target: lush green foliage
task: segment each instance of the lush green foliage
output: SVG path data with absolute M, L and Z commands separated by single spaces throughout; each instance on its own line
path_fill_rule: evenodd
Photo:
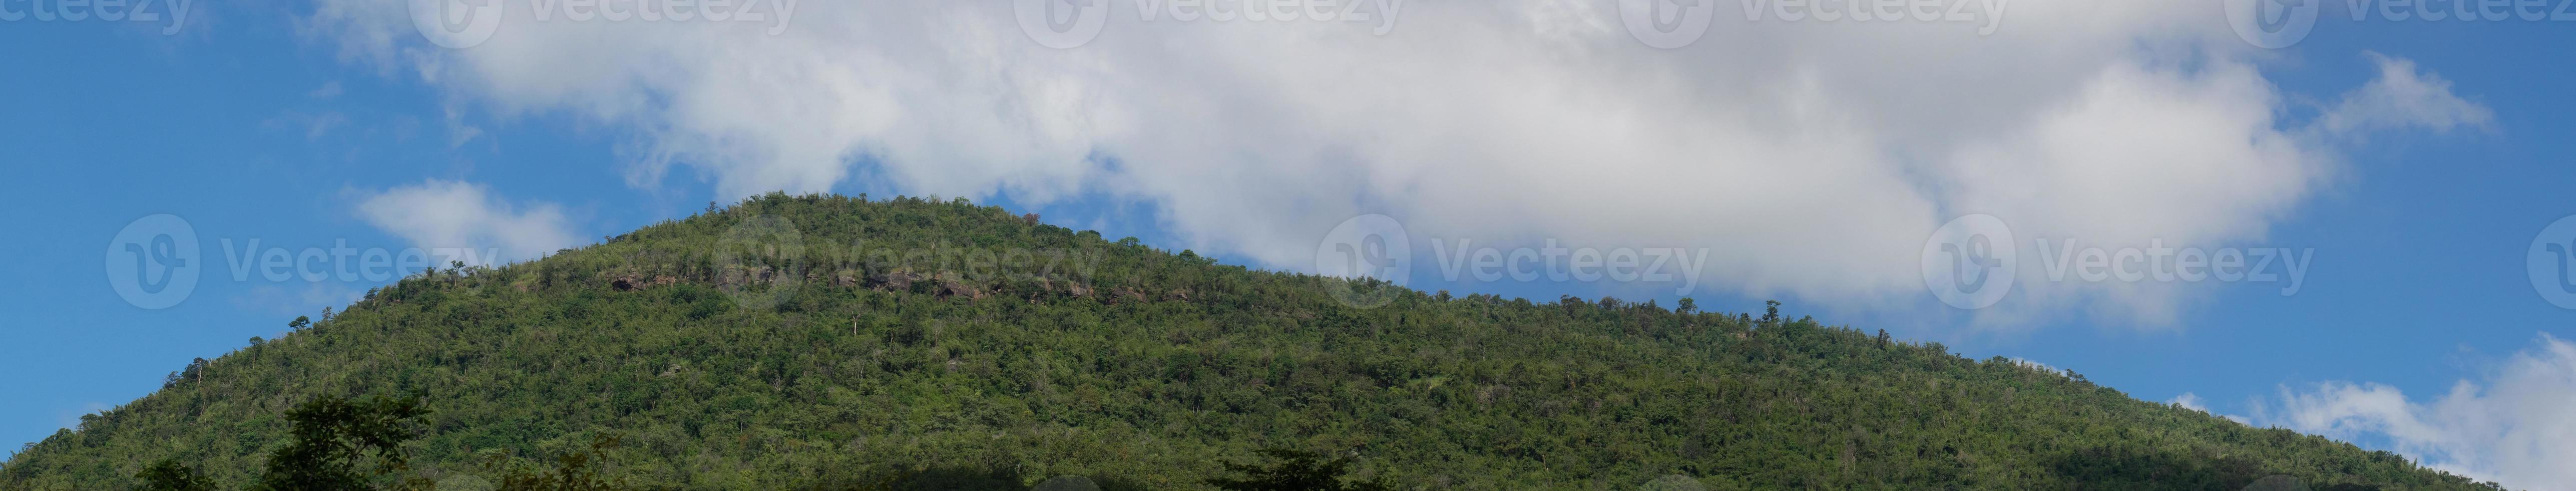
M 1220 265 L 957 201 L 770 196 L 504 269 L 453 268 L 408 278 L 290 335 L 190 366 L 159 391 L 28 447 L 0 470 L 0 489 L 83 490 L 135 487 L 146 463 L 176 458 L 227 484 L 260 480 L 263 458 L 296 446 L 287 409 L 320 397 L 356 394 L 422 394 L 421 438 L 401 446 L 411 476 L 439 481 L 491 475 L 487 465 L 587 452 L 581 474 L 673 489 L 1021 489 L 1052 476 L 1086 475 L 1106 489 L 1203 489 L 1235 475 L 1220 463 L 1276 446 L 1347 457 L 1351 479 L 1407 489 L 1631 489 L 1649 482 L 1695 481 L 1711 489 L 2236 489 L 2272 474 L 2359 489 L 2482 489 L 2384 453 L 2284 430 L 2253 428 L 2003 360 L 1962 360 L 1937 344 L 1912 344 L 1767 312 L 1761 317 L 1608 300 L 1536 302 L 1483 295 L 1461 297 Z M 1385 306 L 1353 308 L 1349 295 L 1384 295 Z M 591 447 L 601 435 L 621 435 L 624 446 Z

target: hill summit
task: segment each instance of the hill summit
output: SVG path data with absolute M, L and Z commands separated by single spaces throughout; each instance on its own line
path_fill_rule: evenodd
M 410 394 L 425 410 L 403 452 L 409 463 L 379 480 L 424 479 L 443 489 L 492 489 L 490 470 L 595 448 L 594 470 L 646 489 L 1068 489 L 1062 476 L 1081 476 L 1105 489 L 1210 489 L 1238 463 L 1287 449 L 1348 462 L 1347 475 L 1403 489 L 2269 489 L 2491 489 L 2387 454 L 2281 429 L 2258 429 L 2192 410 L 2139 400 L 2075 376 L 2001 359 L 1962 359 L 1936 343 L 1914 343 L 1803 319 L 1571 296 L 1549 301 L 1423 292 L 1373 282 L 1254 270 L 1043 223 L 1036 217 L 958 200 L 768 195 L 517 265 L 439 269 L 404 278 L 290 335 L 186 366 L 158 392 L 96 415 L 19 453 L 0 470 L 0 490 L 129 489 L 154 461 L 183 462 L 226 488 L 254 482 L 270 457 L 296 441 L 289 411 L 320 398 Z

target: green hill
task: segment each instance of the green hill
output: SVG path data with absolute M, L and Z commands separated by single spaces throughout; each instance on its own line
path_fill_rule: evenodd
M 509 267 L 448 269 L 409 277 L 291 335 L 188 366 L 163 389 L 26 448 L 0 470 L 0 490 L 129 489 L 148 464 L 168 458 L 196 467 L 230 490 L 252 481 L 270 452 L 289 443 L 285 412 L 315 397 L 418 394 L 428 410 L 404 473 L 468 490 L 493 459 L 542 459 L 614 434 L 624 443 L 604 453 L 607 473 L 647 487 L 681 489 L 859 489 L 870 485 L 1022 489 L 1056 475 L 1086 475 L 1112 489 L 1197 489 L 1268 447 L 1352 457 L 1354 473 L 1410 489 L 1633 489 L 1695 484 L 1711 489 L 2237 489 L 2283 474 L 2319 489 L 2487 489 L 2380 452 L 2286 430 L 2253 428 L 2004 360 L 1964 360 L 1937 344 L 1916 344 L 1810 321 L 1571 297 L 1547 302 L 1433 293 L 1231 266 L 1040 223 L 997 208 L 934 200 L 769 195 L 717 212 L 643 228 L 604 243 Z

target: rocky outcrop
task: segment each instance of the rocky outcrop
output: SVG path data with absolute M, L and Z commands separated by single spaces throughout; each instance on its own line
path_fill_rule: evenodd
M 655 287 L 673 285 L 680 282 L 677 278 L 666 275 L 660 275 L 647 279 L 637 275 L 623 275 L 612 279 L 610 286 L 619 291 L 629 291 L 647 289 Z

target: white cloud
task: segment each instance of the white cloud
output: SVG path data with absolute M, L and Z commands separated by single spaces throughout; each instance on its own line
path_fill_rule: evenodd
M 2492 124 L 2492 110 L 2462 99 L 2451 92 L 2451 83 L 2437 76 L 2418 72 L 2414 62 L 2371 53 L 2370 57 L 2378 62 L 2381 74 L 2376 80 L 2345 95 L 2343 102 L 2320 115 L 2317 126 L 2321 131 L 2341 135 L 2352 135 L 2354 130 L 2420 127 L 2440 131 L 2461 127 L 2484 127 Z
M 2209 412 L 2207 407 L 2200 397 L 2193 393 L 2184 393 L 2172 399 L 2165 401 L 2167 404 L 2179 406 L 2186 409 L 2203 412 Z
M 308 98 L 327 100 L 334 99 L 346 93 L 341 83 L 335 80 L 327 82 L 323 85 L 307 93 Z
M 2168 404 L 2178 406 L 2182 408 L 2214 415 L 2242 424 L 2250 424 L 2250 419 L 2235 415 L 2219 414 L 2211 410 L 2203 399 L 2195 394 L 2186 392 L 2164 402 Z
M 2469 124 L 2482 109 L 2450 95 L 2447 84 L 2397 59 L 2315 124 L 2283 120 L 2284 96 L 2251 65 L 2257 57 L 2206 3 L 2157 0 L 2026 0 L 2015 2 L 1999 33 L 1979 37 L 1976 23 L 1741 22 L 1724 5 L 1709 36 L 1682 50 L 1647 49 L 1622 29 L 1614 1 L 1407 2 L 1397 28 L 1381 37 L 1368 25 L 1138 21 L 1130 2 L 1114 1 L 1106 32 L 1083 47 L 1056 51 L 1025 38 L 1007 2 L 805 2 L 784 34 L 767 36 L 768 23 L 537 22 L 525 1 L 506 1 L 504 27 L 484 45 L 455 51 L 428 45 L 414 30 L 403 1 L 322 0 L 307 30 L 354 61 L 420 77 L 462 102 L 500 114 L 566 114 L 632 135 L 630 181 L 648 187 L 680 172 L 709 177 L 721 195 L 822 191 L 851 181 L 916 194 L 983 196 L 1006 193 L 1027 204 L 1092 192 L 1152 204 L 1185 247 L 1239 253 L 1271 267 L 1307 270 L 1321 235 L 1351 215 L 1380 212 L 1404 219 L 1417 235 L 1496 242 L 1545 236 L 1594 247 L 1705 247 L 1714 251 L 1707 273 L 1735 293 L 1868 305 L 1928 306 L 1916 254 L 1929 233 L 1952 216 L 1981 212 L 2005 217 L 2019 233 L 2143 247 L 2148 239 L 2218 248 L 2261 237 L 2338 169 L 2334 148 L 2360 132 Z M 2182 283 L 2027 283 L 2024 293 L 1980 315 L 2002 325 L 2073 308 L 2153 324 L 2171 321 L 2196 290 Z
M 2042 372 L 2064 376 L 2066 370 L 2050 365 L 2036 361 L 2027 359 L 2014 357 L 2008 359 L 2013 362 L 2026 368 Z
M 2505 359 L 2479 383 L 2463 379 L 2438 398 L 2416 402 L 2396 388 L 2378 384 L 2326 383 L 2301 392 L 2285 388 L 2279 414 L 2264 414 L 2267 422 L 2301 431 L 2348 439 L 2368 437 L 2385 439 L 2399 452 L 2454 473 L 2503 484 L 2510 488 L 2543 491 L 2576 489 L 2576 445 L 2576 375 L 2576 343 L 2544 335 L 2537 347 Z
M 508 261 L 532 259 L 580 244 L 557 205 L 535 201 L 518 207 L 490 194 L 485 186 L 464 182 L 429 180 L 419 185 L 392 188 L 365 198 L 358 206 L 358 215 L 370 224 L 412 242 L 415 247 L 434 252 L 441 249 L 456 248 L 478 252 L 464 259 L 485 265 Z M 483 257 L 480 251 L 497 251 L 497 256 Z

